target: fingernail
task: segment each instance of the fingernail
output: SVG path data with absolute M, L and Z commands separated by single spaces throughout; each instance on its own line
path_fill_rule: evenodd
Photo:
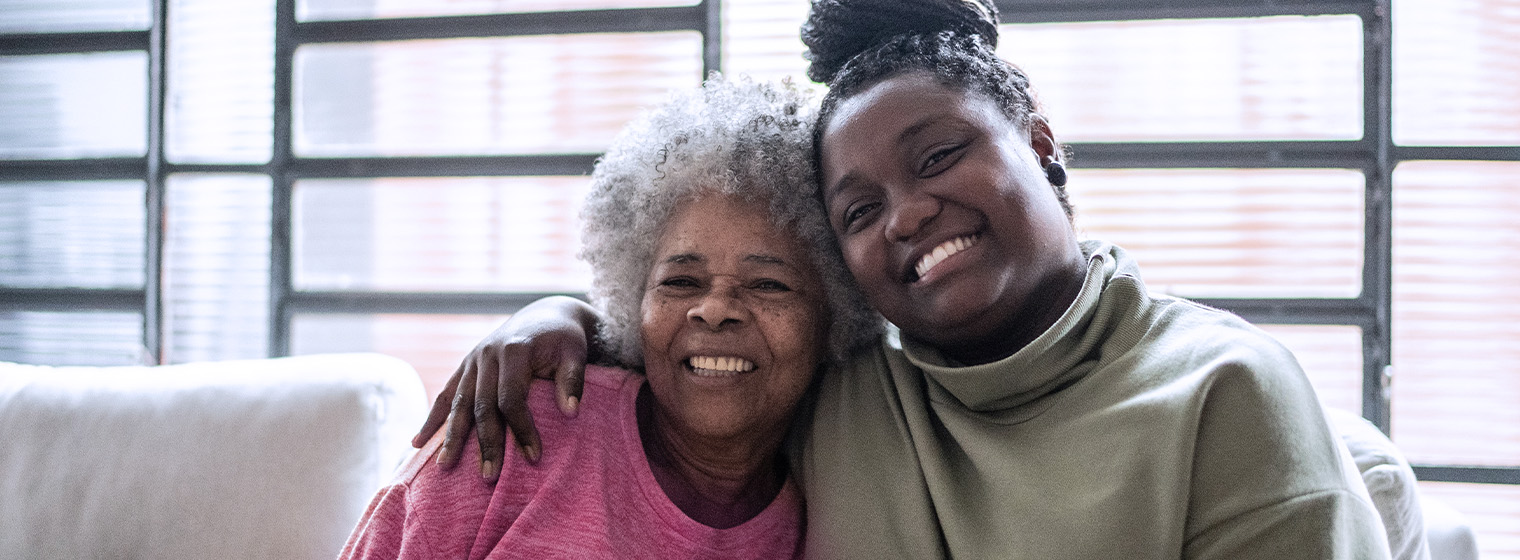
M 481 467 L 481 474 L 483 478 L 489 479 L 493 477 L 494 473 L 493 466 L 493 461 L 487 460 L 482 462 Z
M 568 396 L 566 399 L 567 412 L 568 412 L 572 415 L 578 414 L 579 401 L 578 397 L 572 396 Z
M 541 456 L 541 453 L 537 445 L 530 445 L 525 447 L 524 451 L 527 457 L 530 462 L 537 463 Z

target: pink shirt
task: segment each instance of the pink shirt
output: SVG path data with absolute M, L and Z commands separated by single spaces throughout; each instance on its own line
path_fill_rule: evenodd
M 511 448 L 497 485 L 482 482 L 470 453 L 477 445 L 472 435 L 458 467 L 444 471 L 433 460 L 441 439 L 436 437 L 403 467 L 394 482 L 377 493 L 342 551 L 341 559 L 448 559 L 569 558 L 580 559 L 669 558 L 800 558 L 803 505 L 790 478 L 774 501 L 756 517 L 732 529 L 715 529 L 692 520 L 668 499 L 655 480 L 641 446 L 634 405 L 644 378 L 622 370 L 587 366 L 581 411 L 576 419 L 566 419 L 555 407 L 552 382 L 535 381 L 529 401 L 544 447 L 540 463 L 532 466 Z

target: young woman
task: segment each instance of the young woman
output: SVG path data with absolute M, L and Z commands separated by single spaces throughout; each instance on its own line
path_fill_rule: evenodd
M 1135 261 L 1112 243 L 1077 240 L 1066 198 L 1062 149 L 1038 110 L 1023 72 L 994 55 L 998 19 L 991 0 L 818 0 L 804 29 L 815 79 L 829 84 L 814 137 L 821 199 L 851 274 L 874 309 L 899 329 L 873 350 L 822 376 L 789 450 L 807 502 L 809 555 L 821 558 L 1386 558 L 1389 553 L 1381 524 L 1361 482 L 1342 455 L 1312 389 L 1290 352 L 1239 317 L 1179 299 L 1148 294 Z M 561 318 L 538 321 L 530 332 L 555 331 L 537 351 L 509 328 L 477 349 L 477 356 L 515 355 L 478 377 L 526 378 L 536 353 L 549 358 L 538 369 L 560 368 L 554 337 L 584 343 L 592 311 L 560 299 L 539 309 Z M 440 399 L 424 433 L 437 429 L 448 403 Z

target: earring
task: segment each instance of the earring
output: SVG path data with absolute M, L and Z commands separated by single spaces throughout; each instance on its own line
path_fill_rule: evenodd
M 1050 162 L 1045 167 L 1045 171 L 1048 180 L 1053 186 L 1060 187 L 1064 186 L 1067 181 L 1067 174 L 1064 165 L 1058 160 L 1052 157 Z

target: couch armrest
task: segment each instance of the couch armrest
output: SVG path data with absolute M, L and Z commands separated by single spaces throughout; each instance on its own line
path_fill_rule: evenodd
M 377 354 L 333 354 L 287 358 L 217 362 L 151 367 L 47 367 L 0 363 L 0 558 L 334 558 L 369 500 L 410 450 L 409 437 L 421 423 L 427 404 L 418 374 L 402 360 Z
M 1431 560 L 1478 560 L 1479 556 L 1475 533 L 1462 514 L 1451 506 L 1431 496 L 1422 494 L 1421 500 Z

